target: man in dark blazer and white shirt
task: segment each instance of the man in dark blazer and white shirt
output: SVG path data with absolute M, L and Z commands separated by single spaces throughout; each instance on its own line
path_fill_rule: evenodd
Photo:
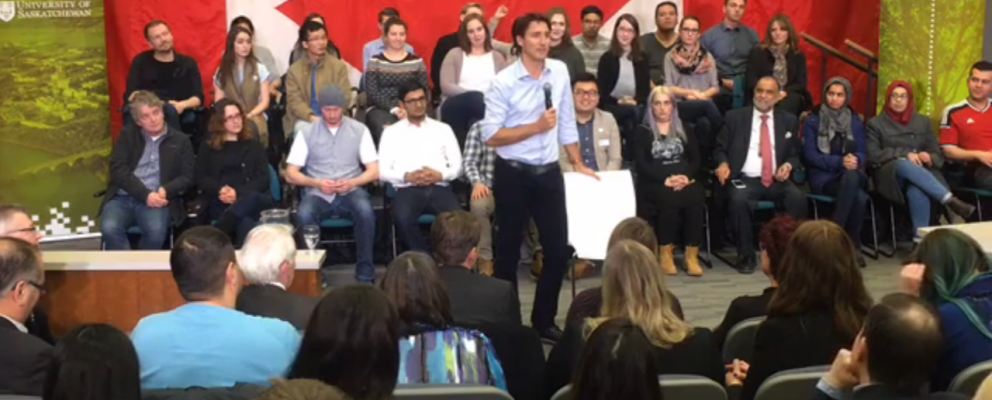
M 250 315 L 274 318 L 288 322 L 301 331 L 305 329 L 311 314 L 320 299 L 292 293 L 287 291 L 292 284 L 295 271 L 296 247 L 291 228 L 285 225 L 268 225 L 257 226 L 248 235 L 237 258 L 246 280 L 251 284 L 241 290 L 236 303 L 236 309 Z
M 769 200 L 783 206 L 787 214 L 796 219 L 804 219 L 807 213 L 807 204 L 804 195 L 790 180 L 794 170 L 800 166 L 800 146 L 798 118 L 785 112 L 775 110 L 774 106 L 779 99 L 779 86 L 776 80 L 771 76 L 760 79 L 756 86 L 753 107 L 742 108 L 728 112 L 722 129 L 717 138 L 717 147 L 714 157 L 719 166 L 715 172 L 719 182 L 728 192 L 730 220 L 738 242 L 738 259 L 735 268 L 742 273 L 754 273 L 756 261 L 752 222 L 752 213 L 758 201 Z M 768 150 L 772 155 L 766 157 Z
M 439 267 L 439 274 L 447 289 L 452 307 L 452 313 L 456 324 L 475 326 L 495 324 L 521 325 L 521 314 L 518 296 L 509 282 L 476 274 L 473 269 L 478 258 L 478 245 L 481 232 L 480 224 L 474 215 L 465 211 L 458 210 L 439 214 L 431 228 L 431 243 L 433 247 L 433 256 Z
M 25 324 L 38 301 L 44 293 L 44 274 L 40 254 L 37 248 L 22 240 L 13 238 L 0 238 L 0 394 L 11 394 L 41 396 L 47 369 L 52 353 L 52 346 L 29 333 Z

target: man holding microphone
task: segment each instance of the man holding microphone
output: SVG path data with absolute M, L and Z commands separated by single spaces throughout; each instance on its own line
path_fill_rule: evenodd
M 573 100 L 568 69 L 561 61 L 547 58 L 550 45 L 550 21 L 541 14 L 522 15 L 513 24 L 514 45 L 512 51 L 520 59 L 498 74 L 486 96 L 486 116 L 482 123 L 482 136 L 488 146 L 496 148 L 494 179 L 496 218 L 499 228 L 497 241 L 495 275 L 516 285 L 517 266 L 523 231 L 530 218 L 534 218 L 545 254 L 545 265 L 538 282 L 531 319 L 532 325 L 545 340 L 558 341 L 562 331 L 554 323 L 559 295 L 569 256 L 564 182 L 559 164 L 559 145 L 564 145 L 570 162 L 576 171 L 598 179 L 594 172 L 584 165 L 580 156 Z

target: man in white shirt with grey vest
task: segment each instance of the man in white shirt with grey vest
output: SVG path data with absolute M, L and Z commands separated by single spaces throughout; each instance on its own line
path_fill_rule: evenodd
M 287 182 L 305 188 L 297 215 L 297 226 L 319 225 L 322 220 L 329 217 L 341 217 L 353 220 L 357 250 L 356 279 L 361 283 L 374 283 L 375 271 L 372 261 L 375 225 L 375 218 L 369 194 L 361 187 L 379 179 L 378 159 L 370 132 L 367 127 L 344 114 L 347 102 L 341 89 L 333 85 L 325 85 L 318 93 L 318 104 L 321 109 L 321 121 L 314 124 L 295 138 L 287 159 Z
M 426 241 L 419 230 L 418 221 L 422 214 L 438 214 L 459 209 L 459 203 L 450 186 L 450 182 L 461 174 L 462 156 L 458 142 L 450 126 L 426 116 L 428 106 L 427 89 L 416 82 L 409 82 L 399 88 L 398 98 L 405 118 L 385 129 L 380 142 L 380 157 L 382 165 L 382 180 L 396 188 L 396 194 L 391 207 L 398 234 L 410 250 L 428 252 Z

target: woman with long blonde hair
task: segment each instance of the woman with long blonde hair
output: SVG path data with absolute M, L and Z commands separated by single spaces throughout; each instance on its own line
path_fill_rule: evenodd
M 654 254 L 645 246 L 632 240 L 623 240 L 611 247 L 604 263 L 603 290 L 603 304 L 600 317 L 589 319 L 582 325 L 567 326 L 562 339 L 551 351 L 546 370 L 546 389 L 548 393 L 553 393 L 570 382 L 569 378 L 577 362 L 581 349 L 588 334 L 605 321 L 614 318 L 621 317 L 629 319 L 643 331 L 653 346 L 653 355 L 660 374 L 685 374 L 705 376 L 721 384 L 724 379 L 724 368 L 719 355 L 711 342 L 711 330 L 704 328 L 694 328 L 676 316 L 669 304 L 671 300 L 666 294 L 664 279 Z

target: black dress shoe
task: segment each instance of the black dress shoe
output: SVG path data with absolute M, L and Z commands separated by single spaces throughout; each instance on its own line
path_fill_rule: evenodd
M 754 274 L 756 267 L 756 261 L 755 256 L 751 255 L 752 256 L 739 256 L 737 264 L 735 265 L 735 269 L 742 274 Z
M 562 338 L 563 334 L 562 330 L 556 326 L 553 325 L 544 329 L 538 330 L 538 333 L 541 339 L 556 343 Z

